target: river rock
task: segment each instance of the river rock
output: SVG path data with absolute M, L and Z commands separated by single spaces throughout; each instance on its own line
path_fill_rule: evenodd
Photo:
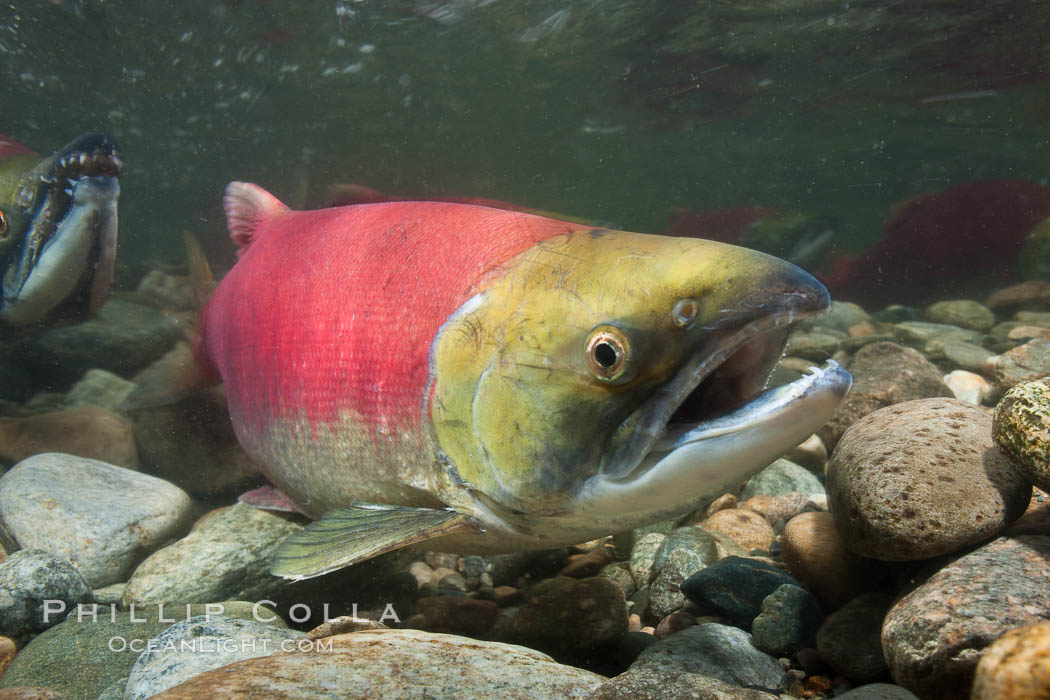
M 714 623 L 704 623 L 690 627 L 645 648 L 630 667 L 629 673 L 643 670 L 664 673 L 692 673 L 714 678 L 733 685 L 773 691 L 780 686 L 785 674 L 775 659 L 755 648 L 751 642 L 751 635 L 735 627 Z
M 238 504 L 212 512 L 200 519 L 186 537 L 153 553 L 136 568 L 125 588 L 123 604 L 178 604 L 236 599 L 255 600 L 263 599 L 284 583 L 269 574 L 269 567 L 277 547 L 290 535 L 301 530 L 303 526 L 282 515 Z
M 986 364 L 996 353 L 977 344 L 958 340 L 946 339 L 932 339 L 926 346 L 924 350 L 930 359 L 935 360 L 943 366 L 973 372 L 980 372 Z
M 128 378 L 163 355 L 185 332 L 181 322 L 152 308 L 112 297 L 102 306 L 96 317 L 81 324 L 50 329 L 32 340 L 24 351 L 20 350 L 15 359 L 28 366 L 37 373 L 48 377 L 53 384 L 73 383 L 91 369 L 100 368 Z
M 785 459 L 801 466 L 818 475 L 823 475 L 828 458 L 828 451 L 818 435 L 814 434 L 784 455 Z
M 918 351 L 892 343 L 878 342 L 864 347 L 857 352 L 848 368 L 854 378 L 853 385 L 845 400 L 827 424 L 817 432 L 829 450 L 833 450 L 841 436 L 847 428 L 862 417 L 880 408 L 890 405 L 916 399 L 941 396 L 952 396 L 951 390 L 942 383 L 943 372 L 930 362 Z
M 775 533 L 773 528 L 763 515 L 747 509 L 731 509 L 719 511 L 708 517 L 701 523 L 701 527 L 707 531 L 720 533 L 728 537 L 745 551 L 756 550 L 768 550 L 775 539 Z
M 45 550 L 72 561 L 93 588 L 125 580 L 133 567 L 149 553 L 188 527 L 192 509 L 189 497 L 177 487 L 157 478 L 95 460 L 51 453 L 34 456 L 21 462 L 0 478 L 0 516 L 11 534 L 23 547 Z
M 1043 280 L 1029 280 L 1012 286 L 996 290 L 985 301 L 986 306 L 996 311 L 1006 313 L 1022 309 L 1043 309 L 1050 305 L 1050 282 Z
M 802 322 L 801 326 L 807 329 L 833 329 L 845 333 L 849 332 L 851 328 L 864 324 L 871 324 L 872 317 L 860 306 L 852 302 L 833 300 L 828 312 Z
M 846 333 L 829 329 L 821 329 L 813 330 L 797 329 L 790 334 L 785 352 L 794 357 L 798 357 L 818 363 L 822 363 L 833 356 L 840 348 L 841 343 L 846 337 Z
M 864 559 L 849 551 L 845 546 L 835 527 L 832 515 L 826 512 L 802 513 L 788 521 L 781 538 L 781 555 L 789 573 L 817 595 L 826 610 L 835 610 L 858 595 L 879 585 L 885 578 L 884 572 L 877 570 L 874 561 Z
M 510 618 L 497 625 L 490 635 L 492 639 L 542 650 L 557 659 L 565 659 L 577 662 L 597 661 L 615 645 L 628 629 L 627 605 L 622 589 L 610 580 L 600 577 L 581 579 L 559 577 L 539 582 L 527 592 L 525 601 Z
M 208 615 L 195 617 L 175 623 L 154 637 L 132 666 L 123 696 L 125 700 L 143 700 L 207 671 L 245 659 L 265 656 L 282 651 L 294 651 L 298 640 L 309 640 L 305 633 L 250 619 Z
M 629 567 L 638 587 L 648 586 L 654 575 L 654 564 L 656 556 L 667 536 L 663 533 L 652 532 L 644 535 L 636 541 L 631 553 Z
M 996 392 L 995 387 L 980 375 L 962 370 L 955 370 L 944 376 L 943 381 L 957 399 L 976 405 L 981 405 L 993 397 Z
M 434 632 L 458 634 L 465 636 L 482 637 L 493 627 L 499 616 L 499 607 L 494 601 L 455 596 L 427 596 L 417 599 L 415 607 L 415 614 L 406 622 L 404 626 Z
M 115 374 L 99 369 L 93 369 L 87 371 L 83 376 L 67 393 L 65 397 L 65 404 L 70 407 L 91 405 L 102 407 L 111 411 L 116 411 L 136 387 L 135 383 L 127 380 Z
M 839 695 L 835 696 L 836 700 L 920 700 L 915 694 L 900 686 L 888 683 L 873 683 L 857 687 Z
M 825 491 L 819 479 L 811 471 L 782 458 L 777 460 L 748 481 L 740 497 L 742 501 L 760 494 L 774 497 L 782 494 L 798 492 L 810 495 L 823 495 Z
M 1050 381 L 1034 381 L 1019 384 L 1010 389 L 996 407 L 993 425 L 993 433 L 995 441 L 1011 459 L 1018 470 L 1029 480 L 1044 491 L 1050 490 Z
M 708 676 L 693 673 L 665 671 L 661 669 L 643 668 L 623 673 L 607 681 L 590 696 L 588 700 L 680 700 L 686 698 L 695 698 L 705 700 L 779 700 L 777 695 L 755 689 L 745 688 Z
M 974 700 L 1025 700 L 1050 697 L 1050 621 L 1023 627 L 1006 632 L 985 650 L 977 666 L 970 698 Z
M 159 700 L 258 697 L 298 700 L 329 698 L 363 698 L 450 697 L 505 698 L 509 700 L 584 699 L 607 680 L 601 675 L 559 664 L 540 652 L 512 645 L 414 630 L 369 630 L 318 640 L 331 646 L 246 660 L 204 673 L 155 697 Z
M 680 608 L 685 600 L 681 588 L 682 583 L 691 575 L 716 561 L 718 557 L 718 549 L 714 536 L 699 527 L 686 527 L 673 530 L 662 543 L 655 556 L 653 565 L 655 577 L 650 585 L 649 598 L 649 611 L 652 616 L 661 618 Z
M 999 355 L 990 358 L 984 367 L 984 371 L 989 372 L 1002 388 L 1007 389 L 1021 382 L 1039 379 L 1050 375 L 1050 340 L 1034 339 Z
M 617 562 L 619 563 L 610 564 L 603 568 L 598 575 L 602 577 L 607 578 L 617 584 L 624 592 L 625 598 L 630 598 L 637 591 L 637 586 L 626 562 Z
M 780 586 L 762 601 L 760 613 L 754 619 L 752 623 L 753 644 L 759 649 L 775 656 L 791 655 L 803 648 L 812 647 L 818 630 L 823 622 L 823 616 L 819 602 L 811 593 L 797 586 L 786 584 Z
M 957 340 L 972 343 L 979 344 L 981 339 L 981 333 L 954 325 L 916 321 L 910 321 L 896 324 L 893 329 L 895 335 L 900 343 L 922 351 L 931 340 Z
M 95 459 L 131 469 L 138 469 L 139 459 L 133 435 L 133 427 L 128 421 L 104 408 L 96 406 L 81 406 L 73 408 L 22 417 L 0 418 L 0 460 L 15 463 L 37 454 L 55 452 Z
M 218 616 L 272 620 L 273 626 L 284 627 L 284 622 L 269 608 L 249 602 L 223 602 L 206 610 L 204 605 L 168 607 L 162 609 L 136 607 L 135 611 L 123 611 L 101 606 L 95 609 L 83 608 L 81 618 L 74 612 L 65 620 L 34 638 L 16 657 L 0 682 L 0 689 L 27 686 L 46 687 L 66 698 L 95 698 L 117 683 L 123 693 L 124 682 L 140 654 L 150 639 L 158 635 L 177 621 L 207 613 L 213 620 Z
M 1022 536 L 1015 538 L 1000 538 L 946 565 L 909 593 L 899 598 L 886 615 L 882 630 L 883 651 L 895 681 L 928 700 L 952 700 L 967 696 L 977 664 L 985 648 L 1006 631 L 1050 620 L 1050 536 Z
M 760 613 L 763 600 L 780 586 L 786 584 L 799 586 L 798 582 L 786 573 L 768 564 L 752 559 L 732 556 L 723 559 L 695 573 L 682 583 L 681 590 L 689 600 L 707 611 L 713 611 L 738 624 L 749 627 L 753 619 Z
M 992 537 L 1024 513 L 1032 489 L 1028 481 L 1018 475 L 991 439 L 991 417 L 976 406 L 956 400 L 935 398 L 909 402 L 882 409 L 856 422 L 844 435 L 830 461 L 827 481 L 830 509 L 840 536 L 849 549 L 864 556 L 891 561 L 917 560 L 947 554 Z
M 951 300 L 938 302 L 926 308 L 925 313 L 926 318 L 933 323 L 947 324 L 980 332 L 985 332 L 995 325 L 996 320 L 994 312 L 979 302 L 968 300 Z
M 94 599 L 90 586 L 78 570 L 68 561 L 45 551 L 37 550 L 21 550 L 6 557 L 0 564 L 0 634 L 18 639 L 29 633 L 42 631 L 61 622 L 68 611 L 75 609 L 76 605 L 93 603 Z
M 886 671 L 887 667 L 882 651 L 881 634 L 883 620 L 893 600 L 891 595 L 883 593 L 867 593 L 853 599 L 828 616 L 816 635 L 816 647 L 822 660 L 838 673 L 852 680 L 861 682 L 873 679 Z

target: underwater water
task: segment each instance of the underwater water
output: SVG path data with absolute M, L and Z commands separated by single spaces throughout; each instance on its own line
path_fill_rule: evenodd
M 786 524 L 796 517 L 847 511 L 846 484 L 874 479 L 848 470 L 877 459 L 854 455 L 845 430 L 876 409 L 909 400 L 967 401 L 962 439 L 933 407 L 900 432 L 993 450 L 989 413 L 1013 386 L 1050 376 L 1050 187 L 1050 55 L 1045 48 L 1050 6 L 1037 0 L 986 3 L 798 0 L 647 2 L 643 0 L 169 0 L 41 0 L 0 3 L 0 260 L 0 463 L 12 478 L 0 480 L 0 544 L 6 552 L 44 550 L 0 575 L 23 608 L 0 611 L 0 634 L 11 639 L 12 671 L 0 684 L 53 687 L 62 697 L 148 697 L 167 688 L 163 654 L 137 656 L 106 641 L 181 635 L 310 643 L 369 625 L 345 623 L 304 637 L 327 617 L 355 614 L 396 627 L 520 645 L 554 657 L 501 656 L 467 685 L 467 696 L 498 697 L 496 677 L 520 697 L 584 697 L 633 665 L 648 645 L 719 620 L 711 646 L 731 646 L 764 626 L 681 583 L 718 562 L 754 555 L 816 597 L 792 608 L 803 638 L 757 642 L 763 658 L 713 660 L 728 676 L 682 663 L 677 671 L 793 697 L 824 697 L 871 681 L 894 682 L 925 698 L 968 692 L 974 671 L 918 672 L 882 634 L 887 665 L 849 663 L 871 650 L 816 637 L 816 628 L 845 603 L 867 594 L 878 618 L 928 560 L 988 541 L 1021 515 L 1047 477 L 961 469 L 956 502 L 980 493 L 971 510 L 930 505 L 930 529 L 977 520 L 930 545 L 871 547 L 865 535 L 826 547 L 853 569 L 813 574 Z M 255 183 L 295 210 L 380 201 L 465 200 L 596 227 L 719 241 L 759 249 L 805 268 L 842 304 L 817 319 L 814 280 L 748 256 L 707 268 L 698 249 L 631 249 L 667 264 L 632 263 L 629 281 L 599 271 L 581 308 L 616 319 L 600 327 L 580 309 L 539 301 L 531 312 L 584 335 L 543 345 L 545 371 L 578 361 L 590 384 L 558 386 L 506 369 L 540 361 L 533 345 L 493 360 L 507 383 L 484 391 L 441 380 L 435 367 L 482 371 L 435 339 L 471 302 L 439 290 L 405 298 L 369 296 L 442 268 L 465 279 L 474 228 L 409 207 L 404 217 L 453 242 L 429 253 L 430 267 L 402 269 L 395 237 L 351 251 L 358 238 L 237 252 L 273 212 L 254 190 L 240 194 L 240 240 L 231 242 L 223 197 L 230 181 Z M 500 549 L 445 553 L 367 548 L 351 568 L 289 586 L 267 573 L 278 543 L 301 532 L 306 517 L 234 504 L 240 493 L 267 485 L 259 470 L 289 493 L 255 492 L 254 506 L 298 509 L 315 518 L 356 493 L 432 509 L 425 528 L 394 513 L 364 539 L 396 544 L 433 537 L 440 510 L 480 491 L 485 505 L 472 515 L 495 538 L 487 509 L 507 506 L 520 530 Z M 679 446 L 689 441 L 676 424 L 779 416 L 747 440 L 770 448 L 726 447 L 715 490 L 652 511 L 686 518 L 658 527 L 630 513 L 657 493 L 703 487 L 680 475 L 619 501 L 612 517 L 600 497 L 580 520 L 557 499 L 576 488 L 574 468 L 591 476 L 642 450 L 630 429 Z M 332 697 L 412 695 L 388 679 L 413 643 L 427 650 L 421 674 L 479 661 L 454 641 L 406 636 L 352 665 L 304 647 L 352 683 L 329 690 Z M 233 685 L 182 671 L 188 694 L 298 696 L 277 680 L 295 673 L 259 663 Z M 20 262 L 67 211 L 96 234 L 76 263 Z M 150 609 L 141 628 L 125 618 L 129 605 L 199 606 L 246 600 L 214 628 L 173 631 Z M 40 600 L 115 605 L 112 627 L 97 633 L 39 620 Z M 653 278 L 678 327 L 719 330 L 694 342 L 646 326 L 649 312 L 630 293 Z M 559 520 L 559 529 L 600 538 L 617 522 L 631 533 L 580 544 L 551 534 L 541 553 L 512 553 L 539 530 L 529 507 Z M 1029 591 L 1028 612 L 994 610 L 1010 624 L 973 634 L 981 650 L 1004 631 L 1050 618 L 1047 594 Z M 499 269 L 540 239 L 498 219 L 481 248 L 502 254 Z M 790 485 L 736 488 L 765 465 L 791 450 Z M 472 420 L 490 413 L 501 438 L 458 437 L 461 403 Z M 201 315 L 209 286 L 184 245 L 189 233 L 222 286 Z M 479 311 L 475 344 L 513 343 L 510 320 L 487 326 Z M 678 271 L 695 252 L 704 292 L 675 295 Z M 604 694 L 628 698 L 661 681 L 652 668 Z M 640 339 L 669 353 L 644 371 L 629 368 Z M 449 411 L 445 420 L 401 429 L 402 401 L 414 412 Z M 333 297 L 345 316 L 280 292 L 292 288 Z M 256 601 L 266 601 L 291 628 L 257 627 Z M 748 536 L 716 520 L 718 510 L 761 521 Z M 459 465 L 451 485 L 416 475 L 434 463 Z M 489 295 L 552 292 L 524 277 Z M 783 407 L 761 388 L 794 381 L 798 391 Z M 339 409 L 316 403 L 344 390 L 365 400 Z M 718 354 L 728 328 L 761 331 Z M 617 257 L 596 243 L 577 257 L 598 265 Z M 489 464 L 512 460 L 493 476 L 467 465 L 480 450 Z M 687 364 L 708 383 L 669 389 Z M 60 269 L 32 302 L 34 270 Z M 265 260 L 265 271 L 235 277 L 236 260 Z M 53 511 L 47 486 L 81 496 Z M 314 321 L 286 336 L 280 330 L 298 311 Z M 197 673 L 260 654 L 242 654 L 201 663 Z M 300 218 L 291 230 L 327 230 L 320 219 Z M 63 670 L 91 663 L 103 669 L 82 679 Z M 697 371 L 684 347 L 713 359 Z M 667 698 L 700 691 L 683 685 L 666 688 Z M 955 649 L 928 662 L 948 670 Z M 1025 536 L 1050 538 L 1045 519 Z M 897 497 L 913 487 L 877 481 Z M 673 393 L 673 407 L 641 411 Z M 325 281 L 344 262 L 354 274 Z M 403 352 L 400 338 L 427 342 Z M 39 190 L 26 207 L 26 181 Z

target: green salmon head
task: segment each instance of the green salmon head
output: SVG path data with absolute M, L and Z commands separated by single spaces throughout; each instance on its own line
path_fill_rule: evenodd
M 763 392 L 770 373 L 780 359 L 788 331 L 798 321 L 823 312 L 831 302 L 824 286 L 798 267 L 759 252 L 705 240 L 656 236 L 598 229 L 554 237 L 532 247 L 478 285 L 481 290 L 444 324 L 432 347 L 432 374 L 429 409 L 433 436 L 445 460 L 447 482 L 462 495 L 445 498 L 454 508 L 471 511 L 489 529 L 544 535 L 548 530 L 586 535 L 621 530 L 689 510 L 745 480 L 813 432 L 830 417 L 850 386 L 850 376 L 834 363 L 784 387 Z
M 116 249 L 118 184 L 117 178 L 121 165 L 114 144 L 100 133 L 86 133 L 46 159 L 23 154 L 0 159 L 0 326 L 25 326 L 43 321 L 76 320 L 96 311 L 104 299 L 112 280 Z

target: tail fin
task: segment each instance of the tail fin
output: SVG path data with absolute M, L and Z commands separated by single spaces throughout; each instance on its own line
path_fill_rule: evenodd
M 234 181 L 229 183 L 225 191 L 223 200 L 229 229 L 232 240 L 238 245 L 238 256 L 242 255 L 257 236 L 259 224 L 272 217 L 291 211 L 288 207 L 270 193 L 255 184 Z
M 200 392 L 218 383 L 220 379 L 199 348 L 201 339 L 200 326 L 201 315 L 215 287 L 214 276 L 199 244 L 190 232 L 184 232 L 184 240 L 189 266 L 189 273 L 196 310 L 196 320 L 190 332 L 195 344 L 184 341 L 178 342 L 174 348 L 142 371 L 134 379 L 138 385 L 125 400 L 120 408 L 126 410 L 155 407 L 170 404 Z

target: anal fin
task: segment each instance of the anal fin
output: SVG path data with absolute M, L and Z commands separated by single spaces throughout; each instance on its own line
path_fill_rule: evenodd
M 271 574 L 293 580 L 300 580 L 315 577 L 396 549 L 453 533 L 481 531 L 480 523 L 473 517 L 448 510 L 367 504 L 354 504 L 348 507 L 332 510 L 308 525 L 300 532 L 289 537 L 279 548 L 270 569 Z

